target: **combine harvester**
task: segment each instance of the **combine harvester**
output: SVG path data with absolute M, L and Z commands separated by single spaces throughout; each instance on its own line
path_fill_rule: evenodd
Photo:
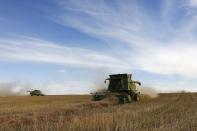
M 30 96 L 46 96 L 39 90 L 33 90 L 29 91 L 26 92 L 29 92 Z
M 137 81 L 134 81 L 131 79 L 132 75 L 130 74 L 116 74 L 112 75 L 108 75 L 110 76 L 109 78 L 105 80 L 105 84 L 107 80 L 108 81 L 108 87 L 107 91 L 103 92 L 99 92 L 91 93 L 92 95 L 92 100 L 95 101 L 103 100 L 104 99 L 111 96 L 115 96 L 117 97 L 120 104 L 129 103 L 131 103 L 133 101 L 139 101 L 140 97 L 140 92 L 137 90 L 136 85 L 136 84 L 141 85 L 141 83 Z

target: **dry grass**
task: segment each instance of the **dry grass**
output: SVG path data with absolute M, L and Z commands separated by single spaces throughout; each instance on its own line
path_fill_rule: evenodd
M 56 130 L 61 131 L 91 131 L 95 130 L 102 131 L 139 131 L 143 130 L 170 131 L 196 131 L 197 129 L 197 93 L 179 93 L 175 94 L 160 94 L 158 98 L 151 99 L 147 97 L 143 97 L 141 102 L 134 102 L 130 104 L 118 105 L 113 98 L 108 99 L 104 101 L 98 102 L 90 102 L 90 96 L 56 96 L 28 97 L 30 96 L 22 97 L 0 97 L 0 130 L 6 130 L 11 131 L 15 130 L 24 131 L 34 130 L 37 131 L 41 130 L 54 131 Z

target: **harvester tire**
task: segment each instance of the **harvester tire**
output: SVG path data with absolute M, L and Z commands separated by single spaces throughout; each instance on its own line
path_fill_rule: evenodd
M 134 97 L 134 101 L 139 101 L 140 99 L 139 95 L 137 94 L 135 94 Z
M 126 102 L 126 97 L 124 96 L 118 96 L 119 102 L 119 104 L 125 104 Z

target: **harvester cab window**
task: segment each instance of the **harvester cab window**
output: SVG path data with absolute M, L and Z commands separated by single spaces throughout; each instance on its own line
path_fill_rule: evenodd
M 109 90 L 114 91 L 119 90 L 121 87 L 121 80 L 119 79 L 111 79 L 109 85 Z
M 127 90 L 128 88 L 127 79 L 122 79 L 121 81 L 122 85 L 122 89 Z

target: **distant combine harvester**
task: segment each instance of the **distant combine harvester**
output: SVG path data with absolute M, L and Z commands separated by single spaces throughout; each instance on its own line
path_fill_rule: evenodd
M 30 96 L 46 96 L 39 90 L 31 90 L 26 92 L 29 92 Z

